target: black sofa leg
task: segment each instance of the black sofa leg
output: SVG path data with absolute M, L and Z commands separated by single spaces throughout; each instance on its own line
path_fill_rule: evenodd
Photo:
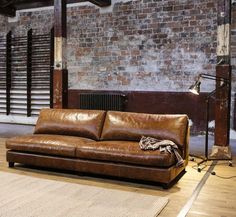
M 163 183 L 162 186 L 163 190 L 164 188 L 165 190 L 170 188 L 171 186 L 171 184 L 167 183 Z
M 10 162 L 8 163 L 10 168 L 13 168 L 14 166 L 14 162 Z
M 181 172 L 175 179 L 168 183 L 162 183 L 163 190 L 164 189 L 169 189 L 170 188 L 179 181 L 179 180 L 186 172 L 185 168 L 182 172 L 181 170 Z

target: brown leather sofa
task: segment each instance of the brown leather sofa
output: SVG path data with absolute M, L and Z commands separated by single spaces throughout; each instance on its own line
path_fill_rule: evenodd
M 68 109 L 43 109 L 40 113 L 33 135 L 25 135 L 12 138 L 6 140 L 7 156 L 9 167 L 13 167 L 14 163 L 67 170 L 127 178 L 162 183 L 164 187 L 169 187 L 179 179 L 184 174 L 186 166 L 188 162 L 188 140 L 189 136 L 188 117 L 185 115 L 162 115 L 124 112 L 108 111 Z M 142 135 L 154 137 L 160 139 L 170 139 L 178 145 L 179 152 L 185 162 L 183 167 L 176 167 L 176 159 L 174 153 L 162 152 L 161 154 L 159 150 L 144 151 L 139 148 L 139 141 Z

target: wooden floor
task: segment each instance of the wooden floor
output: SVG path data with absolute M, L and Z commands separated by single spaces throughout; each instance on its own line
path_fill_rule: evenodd
M 58 172 L 28 168 L 17 165 L 15 168 L 9 168 L 5 159 L 6 150 L 4 145 L 5 139 L 0 137 L 0 170 L 12 173 L 24 174 L 29 176 L 62 181 L 110 188 L 119 189 L 132 192 L 141 192 L 147 194 L 162 196 L 165 196 L 169 198 L 169 203 L 159 216 L 164 217 L 173 217 L 177 216 L 184 206 L 190 199 L 199 183 L 204 176 L 208 167 L 200 173 L 194 169 L 196 163 L 190 161 L 187 168 L 187 172 L 175 186 L 168 190 L 163 190 L 160 186 L 147 185 L 136 183 L 106 179 L 88 176 L 81 176 L 74 174 Z M 190 209 L 187 216 L 192 217 L 201 217 L 205 216 L 220 217 L 236 217 L 236 169 L 235 164 L 233 167 L 229 167 L 227 161 L 218 161 L 218 163 L 214 168 L 216 175 L 210 175 Z M 225 179 L 217 176 L 227 177 L 231 177 L 233 178 Z M 210 165 L 211 161 L 206 164 Z

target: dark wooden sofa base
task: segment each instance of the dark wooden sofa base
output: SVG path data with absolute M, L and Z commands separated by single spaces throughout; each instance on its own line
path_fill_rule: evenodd
M 161 183 L 164 188 L 169 188 L 181 178 L 185 172 L 185 166 L 180 168 L 173 166 L 169 168 L 165 168 L 145 167 L 136 165 L 132 165 L 99 161 L 86 160 L 74 158 L 64 158 L 56 156 L 51 156 L 36 154 L 31 153 L 19 152 L 8 150 L 7 153 L 7 160 L 9 164 L 9 167 L 14 167 L 14 163 L 19 163 L 32 166 L 65 170 L 75 171 L 94 174 L 111 176 L 116 177 L 124 178 Z

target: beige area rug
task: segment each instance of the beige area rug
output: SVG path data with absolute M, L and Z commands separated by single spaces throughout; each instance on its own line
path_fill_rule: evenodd
M 9 173 L 0 171 L 0 216 L 3 217 L 153 217 L 158 215 L 168 202 L 167 198 L 126 191 L 109 189 L 98 187 L 64 182 L 44 179 Z

